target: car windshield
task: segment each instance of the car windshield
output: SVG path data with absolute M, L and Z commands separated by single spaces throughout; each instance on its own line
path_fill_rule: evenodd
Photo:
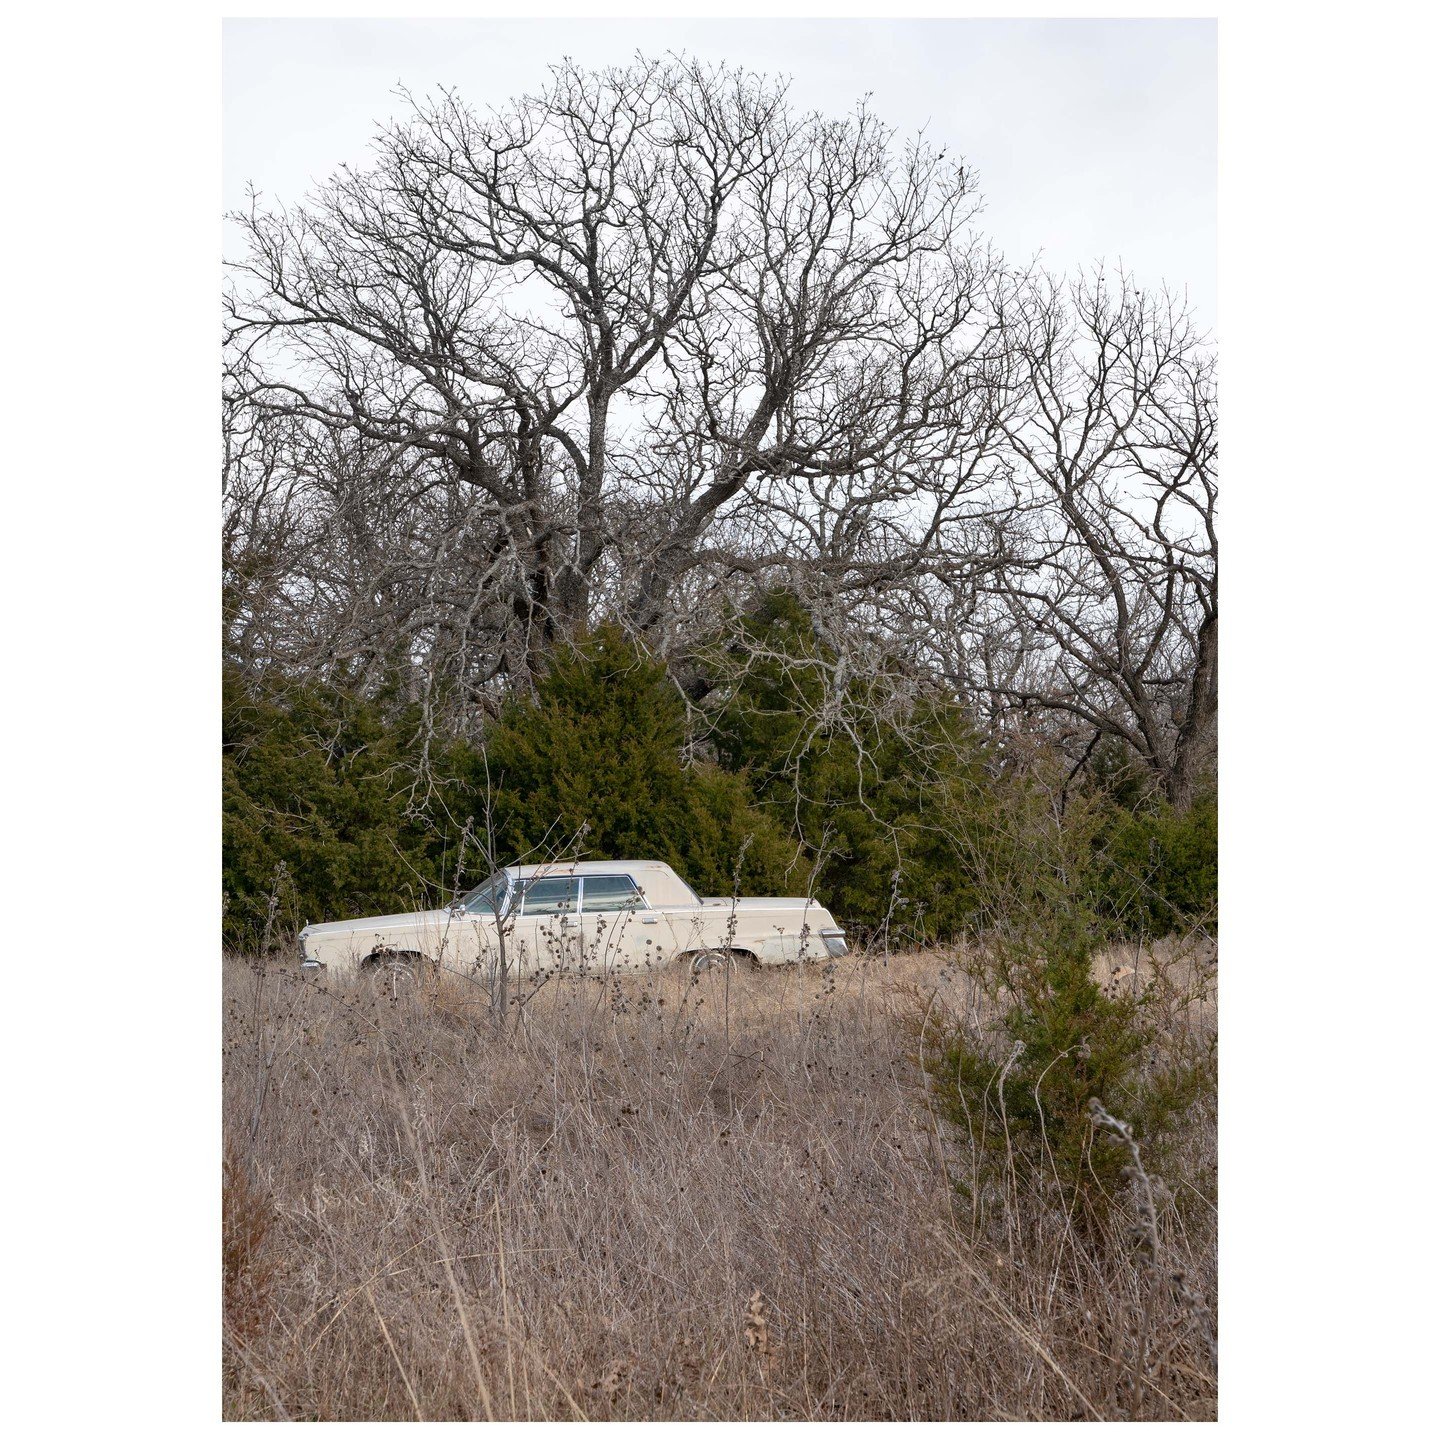
M 503 870 L 490 876 L 481 884 L 465 895 L 461 903 L 468 912 L 493 915 L 497 914 L 502 906 L 509 879 Z

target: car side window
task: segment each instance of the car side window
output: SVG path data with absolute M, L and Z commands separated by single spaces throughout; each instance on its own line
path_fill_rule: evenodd
M 612 876 L 586 876 L 584 880 L 583 907 L 585 912 L 614 911 L 636 908 L 642 904 L 642 897 L 634 881 L 629 875 Z
M 569 914 L 576 912 L 579 887 L 578 881 L 572 877 L 552 877 L 530 880 L 524 887 L 521 913 L 526 916 Z

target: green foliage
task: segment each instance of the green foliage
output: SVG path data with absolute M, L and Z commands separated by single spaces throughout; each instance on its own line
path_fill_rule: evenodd
M 446 864 L 458 832 L 439 795 L 413 796 L 414 715 L 392 720 L 380 706 L 318 687 L 301 687 L 281 697 L 249 695 L 234 676 L 226 675 L 223 690 L 222 737 L 224 936 L 232 944 L 254 944 L 264 937 L 309 922 L 434 904 L 443 886 Z M 454 770 L 461 746 L 450 746 L 431 754 L 438 771 Z
M 1100 880 L 1102 913 L 1119 933 L 1142 938 L 1159 937 L 1200 921 L 1214 929 L 1218 886 L 1218 806 L 1213 792 L 1200 798 L 1183 815 L 1164 802 L 1152 802 L 1137 812 L 1113 805 L 1098 843 L 1103 870 Z
M 741 624 L 742 640 L 728 650 L 703 657 L 721 702 L 716 711 L 713 737 L 722 764 L 749 773 L 759 801 L 792 830 L 818 864 L 814 887 L 841 921 L 862 934 L 884 927 L 897 937 L 916 942 L 956 935 L 972 923 L 984 905 L 984 886 L 976 858 L 987 855 L 986 837 L 996 821 L 997 789 L 985 763 L 989 757 L 957 707 L 923 699 L 902 729 L 883 720 L 883 710 L 864 695 L 851 695 L 842 715 L 826 709 L 826 671 L 835 660 L 795 595 L 779 590 L 766 595 Z
M 775 890 L 792 883 L 798 854 L 773 818 L 755 807 L 744 777 L 701 764 L 684 766 L 685 706 L 661 665 L 643 658 L 615 629 L 602 629 L 571 653 L 558 658 L 533 699 L 514 700 L 486 736 L 497 838 L 508 856 L 570 847 L 584 825 L 583 852 L 599 856 L 661 859 L 670 863 L 701 893 L 729 893 L 734 883 L 734 866 L 741 860 L 740 882 L 748 890 Z M 472 785 L 479 789 L 483 777 L 472 774 Z
M 1088 768 L 1088 797 L 1099 801 L 1105 814 L 1094 839 L 1100 855 L 1097 908 L 1115 933 L 1139 939 L 1155 938 L 1199 924 L 1215 930 L 1218 895 L 1218 804 L 1213 782 L 1185 812 L 1179 812 L 1159 794 L 1156 784 L 1119 741 L 1111 739 L 1098 746 Z
M 1089 1108 L 1092 1098 L 1129 1122 L 1149 1154 L 1163 1161 L 1168 1137 L 1207 1084 L 1210 1059 L 1163 1032 L 1154 1019 L 1159 1000 L 1153 986 L 1136 993 L 1107 993 L 1094 977 L 1094 956 L 1107 937 L 1108 925 L 1093 906 L 1101 860 L 1093 839 L 1104 814 L 1096 805 L 1057 823 L 1036 809 L 1017 812 L 1026 843 L 1012 852 L 1008 896 L 1001 901 L 1002 916 L 970 963 L 970 976 L 990 1001 L 999 1023 L 959 1019 L 926 1044 L 926 1063 L 938 1109 L 967 1137 L 975 1164 L 963 1186 L 979 1198 L 1019 1171 L 1026 1181 L 1051 1191 L 1075 1214 L 1095 1214 L 1109 1203 L 1128 1157 L 1105 1137 L 1097 1137 Z
M 852 691 L 834 703 L 834 656 L 793 594 L 774 592 L 744 618 L 736 645 L 697 657 L 712 686 L 710 739 L 719 763 L 687 762 L 686 709 L 664 666 L 640 656 L 616 629 L 604 629 L 557 657 L 533 697 L 515 698 L 486 732 L 484 745 L 420 740 L 420 716 L 402 705 L 309 685 L 265 696 L 226 676 L 223 743 L 225 936 L 236 945 L 310 921 L 435 904 L 486 862 L 472 842 L 457 869 L 466 817 L 483 833 L 488 806 L 498 862 L 563 853 L 664 858 L 703 893 L 727 894 L 737 880 L 750 893 L 815 893 L 859 939 L 879 932 L 898 945 L 980 934 L 1041 903 L 1030 839 L 1042 817 L 1090 848 L 1077 894 L 1108 936 L 1156 937 L 1214 917 L 1216 882 L 1216 806 L 1210 793 L 1182 816 L 1158 799 L 1115 747 L 1102 748 L 1073 803 L 1057 809 L 1058 786 L 1001 764 L 972 730 L 960 706 L 931 695 L 914 701 L 901 726 L 887 721 L 880 697 Z
M 532 700 L 514 701 L 490 730 L 483 748 L 454 741 L 425 748 L 426 785 L 419 786 L 419 715 L 318 687 L 298 687 L 282 697 L 249 695 L 234 676 L 226 676 L 222 752 L 225 939 L 248 946 L 308 922 L 440 904 L 455 883 L 465 823 L 481 834 L 489 803 L 498 862 L 576 852 L 575 837 L 586 856 L 664 859 L 702 893 L 730 893 L 736 877 L 747 891 L 781 891 L 796 884 L 798 852 L 771 816 L 755 808 L 745 778 L 708 765 L 683 765 L 684 708 L 661 666 L 642 659 L 615 631 L 604 631 L 556 663 Z M 485 865 L 473 838 L 465 844 L 463 882 Z

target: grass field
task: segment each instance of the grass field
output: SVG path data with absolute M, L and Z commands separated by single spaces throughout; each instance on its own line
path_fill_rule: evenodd
M 1208 1101 L 1189 1114 L 1160 1209 L 1158 1254 L 1135 1249 L 1122 1206 L 1110 1233 L 1083 1235 L 1042 1196 L 1019 1189 L 981 1212 L 958 1195 L 964 1147 L 930 1108 L 917 1050 L 921 1030 L 979 1006 L 946 953 L 929 952 L 758 972 L 716 969 L 694 978 L 677 969 L 607 981 L 560 977 L 538 990 L 503 1036 L 491 1024 L 483 988 L 457 979 L 401 997 L 304 981 L 294 972 L 228 959 L 225 992 L 225 1417 L 237 1419 L 1207 1419 L 1215 1415 L 1215 1113 Z M 1171 947 L 1157 957 L 1170 1023 L 1206 1034 L 1214 1025 L 1213 993 L 1198 993 L 1211 964 Z M 1130 951 L 1104 956 L 1101 973 L 1127 987 L 1156 977 L 1155 963 Z

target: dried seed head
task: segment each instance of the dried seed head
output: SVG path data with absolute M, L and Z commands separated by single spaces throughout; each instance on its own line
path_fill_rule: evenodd
M 744 1330 L 746 1346 L 761 1356 L 768 1354 L 770 1349 L 769 1310 L 761 1291 L 757 1288 L 751 1295 L 747 1306 Z

